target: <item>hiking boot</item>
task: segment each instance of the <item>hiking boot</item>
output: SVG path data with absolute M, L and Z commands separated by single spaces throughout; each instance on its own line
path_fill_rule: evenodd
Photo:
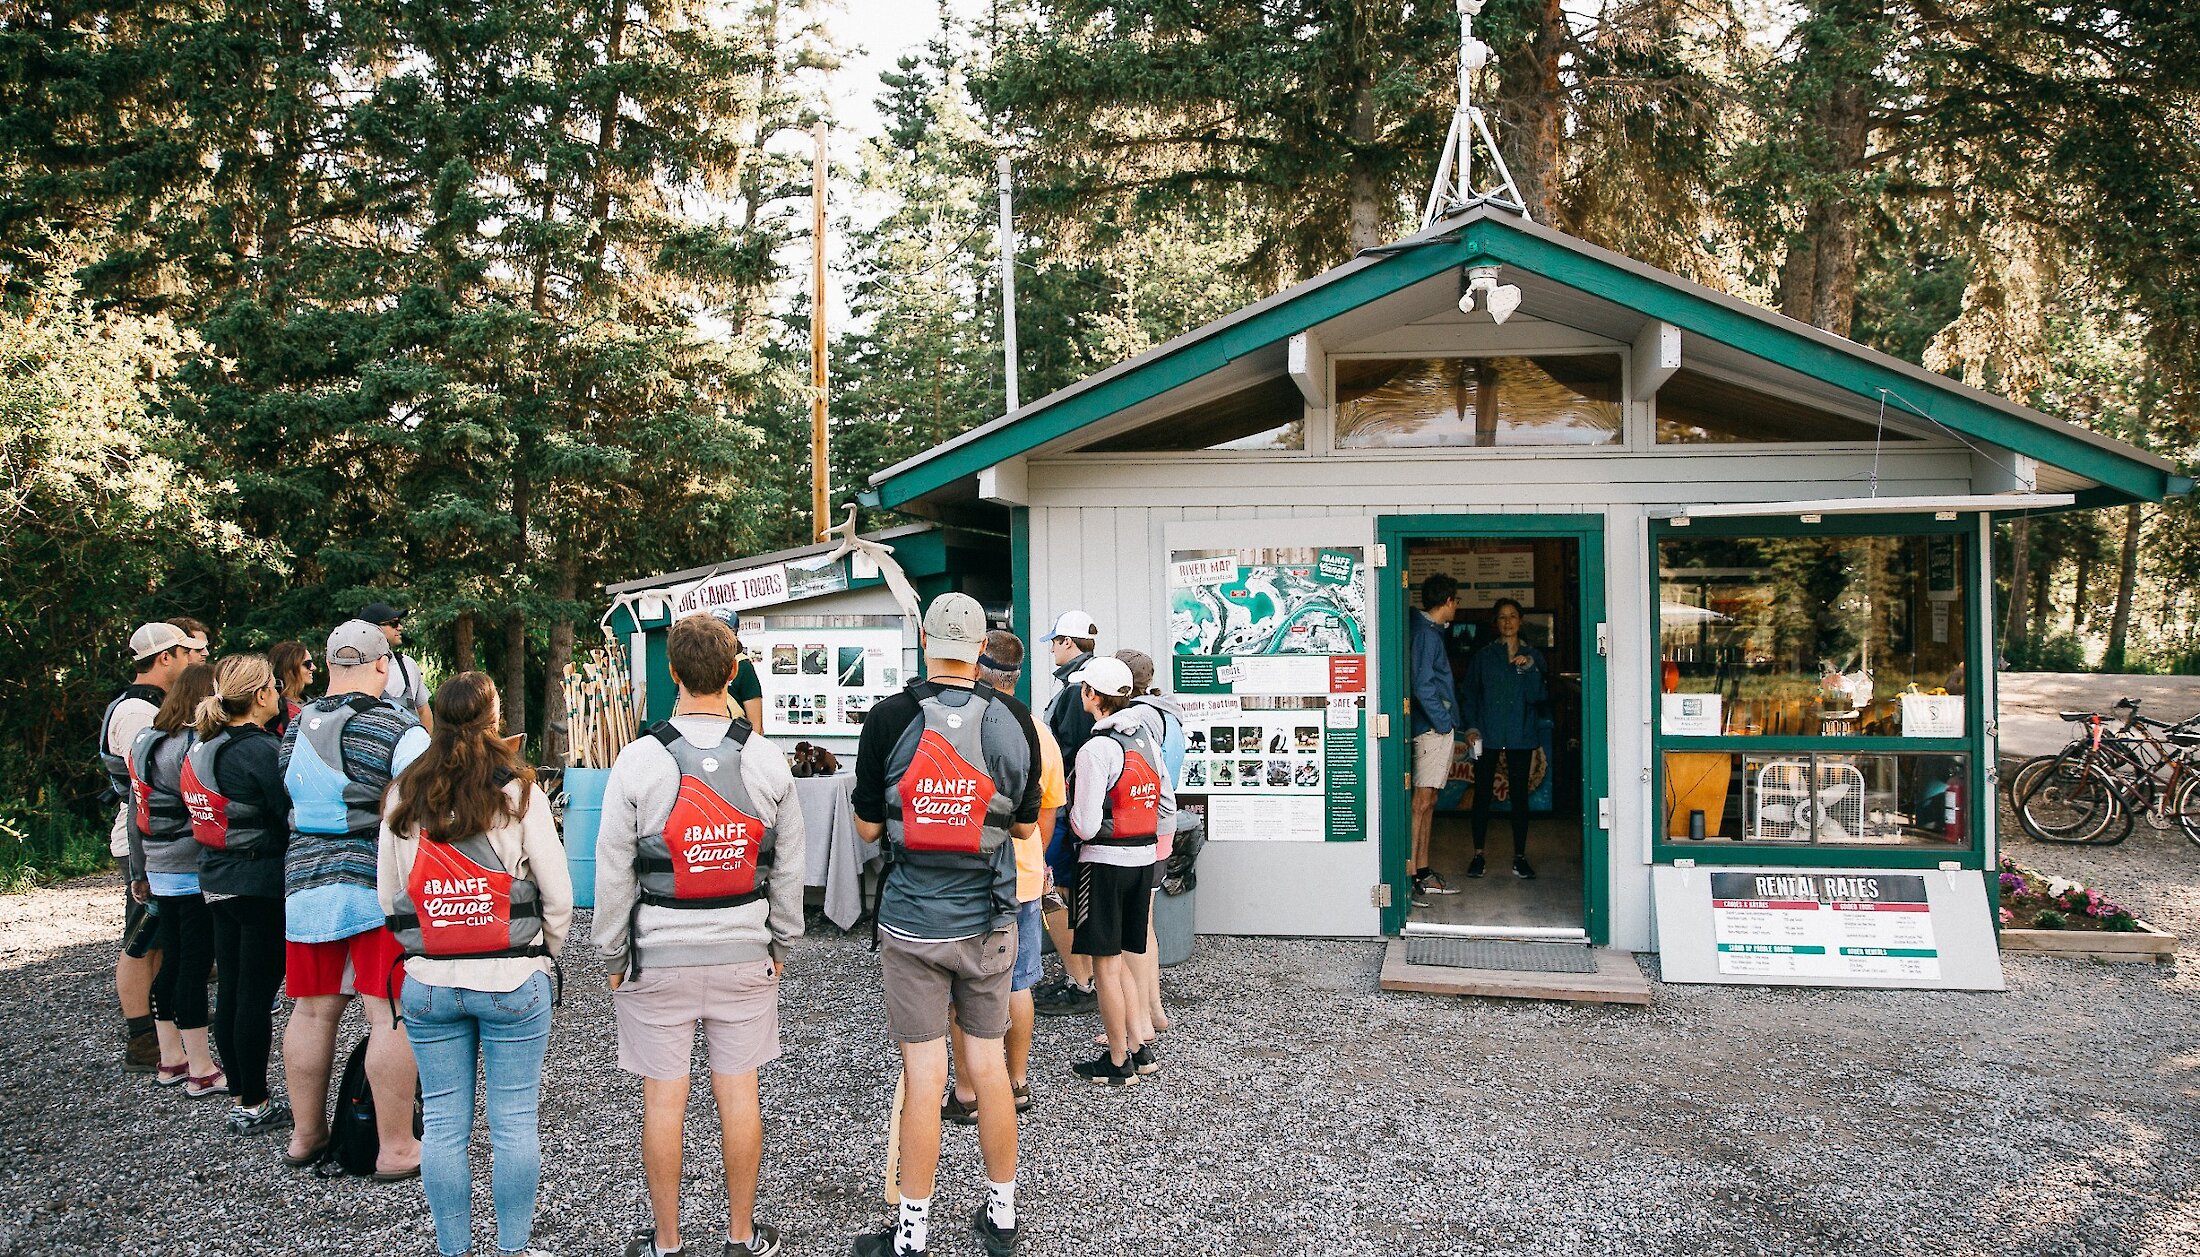
M 851 1257 L 927 1257 L 928 1250 L 923 1248 L 897 1250 L 895 1246 L 897 1227 L 889 1226 L 880 1231 L 867 1233 L 856 1237 L 851 1248 Z
M 1119 1065 L 1115 1064 L 1108 1052 L 1103 1051 L 1094 1060 L 1074 1063 L 1071 1071 L 1076 1075 L 1103 1087 L 1116 1088 L 1128 1086 L 1139 1082 L 1139 1076 L 1130 1059 Z
M 1512 867 L 1514 874 L 1519 878 L 1525 880 L 1534 880 L 1537 875 L 1535 871 L 1524 855 L 1516 855 L 1513 860 Z
M 288 1128 L 293 1125 L 293 1113 L 287 1104 L 269 1100 L 254 1108 L 234 1107 L 227 1118 L 228 1129 L 233 1135 L 245 1136 Z
M 1471 879 L 1478 879 L 1484 876 L 1486 869 L 1486 862 L 1484 856 L 1478 851 L 1467 869 L 1466 876 Z
M 781 1251 L 779 1234 L 774 1227 L 752 1222 L 752 1239 L 745 1244 L 735 1242 L 729 1239 L 723 1245 L 721 1257 L 773 1257 Z
M 157 1035 L 150 1029 L 129 1037 L 123 1060 L 123 1071 L 129 1074 L 152 1074 L 158 1069 L 160 1062 L 160 1053 Z
M 977 1121 L 977 1112 L 974 1102 L 966 1103 L 950 1091 L 941 1108 L 941 1120 L 962 1126 L 974 1126 Z
M 1015 1250 L 1018 1231 L 1015 1227 L 1002 1228 L 993 1223 L 988 1205 L 980 1205 L 972 1229 L 981 1240 L 988 1257 L 1011 1257 Z
M 1097 994 L 1095 989 L 1079 986 L 1064 979 L 1059 987 L 1043 996 L 1034 989 L 1034 1010 L 1038 1015 L 1051 1016 L 1078 1015 L 1097 1011 Z
M 1130 1063 L 1136 1074 L 1144 1076 L 1156 1073 L 1161 1067 L 1158 1058 L 1153 1049 L 1153 1044 L 1149 1042 L 1140 1045 L 1132 1055 Z

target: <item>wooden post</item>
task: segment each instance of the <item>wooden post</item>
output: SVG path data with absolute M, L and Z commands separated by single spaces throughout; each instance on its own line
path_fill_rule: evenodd
M 814 127 L 813 203 L 812 412 L 812 500 L 814 540 L 827 540 L 829 524 L 828 511 L 829 476 L 826 325 L 826 124 L 820 120 Z

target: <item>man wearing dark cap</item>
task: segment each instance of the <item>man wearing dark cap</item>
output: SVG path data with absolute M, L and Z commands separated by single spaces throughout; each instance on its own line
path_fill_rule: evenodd
M 403 609 L 384 602 L 375 602 L 363 608 L 357 618 L 378 626 L 391 646 L 390 667 L 383 697 L 415 714 L 424 728 L 433 732 L 433 720 L 424 675 L 417 660 L 401 652 Z

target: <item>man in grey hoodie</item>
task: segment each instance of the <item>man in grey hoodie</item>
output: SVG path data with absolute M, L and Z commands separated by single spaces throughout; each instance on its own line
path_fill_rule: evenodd
M 678 1207 L 683 1131 L 696 1026 L 704 1028 L 721 1126 L 729 1217 L 722 1257 L 766 1257 L 781 1249 L 776 1229 L 753 1221 L 762 1138 L 757 1070 L 779 1054 L 778 981 L 788 945 L 803 932 L 804 826 L 785 755 L 731 712 L 727 691 L 739 650 L 731 629 L 712 616 L 679 620 L 667 635 L 667 657 L 679 694 L 672 716 L 622 750 L 607 781 L 599 837 L 593 940 L 610 969 L 621 1068 L 644 1078 L 643 1160 L 654 1224 L 629 1240 L 625 1257 L 664 1257 L 682 1252 Z

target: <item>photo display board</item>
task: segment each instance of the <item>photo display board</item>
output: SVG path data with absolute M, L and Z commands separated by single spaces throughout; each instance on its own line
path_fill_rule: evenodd
M 1207 798 L 1208 837 L 1222 841 L 1360 841 L 1366 837 L 1365 802 L 1367 589 L 1363 547 L 1250 547 L 1170 551 L 1169 580 L 1173 688 L 1185 712 L 1187 746 L 1181 794 Z
M 902 689 L 907 681 L 904 654 L 904 631 L 897 617 L 837 617 L 842 619 L 885 620 L 891 623 L 824 627 L 790 626 L 768 620 L 744 622 L 740 631 L 744 652 L 757 671 L 763 692 L 766 735 L 802 738 L 859 738 L 866 712 L 880 700 Z

